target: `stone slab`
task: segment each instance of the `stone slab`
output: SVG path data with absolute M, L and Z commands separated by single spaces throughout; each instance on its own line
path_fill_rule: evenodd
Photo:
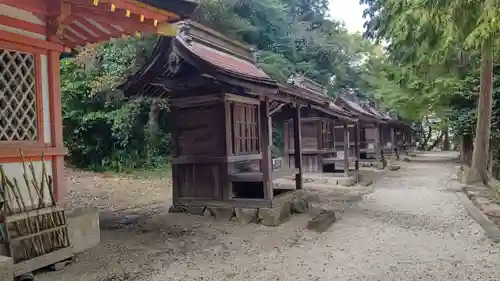
M 195 215 L 203 216 L 205 213 L 205 207 L 194 206 L 190 206 L 186 208 L 186 213 L 192 214 Z
M 169 207 L 169 213 L 186 213 L 187 211 L 187 207 L 183 206 L 173 205 Z
M 216 220 L 227 221 L 232 220 L 230 219 L 234 216 L 234 212 L 235 212 L 233 207 L 219 207 L 207 206 L 208 211 L 210 212 L 211 216 L 215 217 Z
M 254 208 L 235 208 L 234 210 L 237 221 L 243 224 L 247 224 L 258 221 L 258 209 Z
M 458 192 L 456 193 L 460 200 L 463 205 L 472 218 L 482 227 L 486 234 L 489 238 L 496 242 L 500 242 L 500 229 L 485 215 L 480 211 L 464 193 Z
M 260 208 L 258 213 L 258 217 L 262 225 L 269 226 L 278 226 L 285 222 L 289 220 L 291 216 L 291 202 L 287 202 L 281 205 L 271 208 Z
M 391 164 L 390 164 L 386 167 L 391 171 L 396 171 L 400 169 L 401 168 L 399 165 Z
M 308 209 L 308 204 L 307 200 L 303 197 L 297 197 L 293 199 L 291 203 L 292 212 L 295 213 L 307 213 L 309 208 Z
M 75 254 L 83 252 L 98 245 L 100 241 L 99 212 L 97 208 L 78 208 L 73 210 L 65 211 L 68 227 L 68 233 L 73 252 Z
M 307 227 L 309 230 L 313 230 L 322 233 L 320 232 L 325 232 L 335 221 L 336 223 L 336 216 L 334 211 L 325 211 L 320 214 L 309 221 Z
M 4 281 L 12 281 L 14 278 L 13 266 L 13 262 L 12 258 L 5 256 L 0 256 L 0 280 Z

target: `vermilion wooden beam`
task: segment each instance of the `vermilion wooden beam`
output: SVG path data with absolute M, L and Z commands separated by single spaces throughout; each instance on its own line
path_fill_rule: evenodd
M 155 31 L 156 29 L 153 22 L 145 20 L 142 24 L 139 19 L 128 18 L 123 15 L 123 17 L 114 13 L 105 14 L 99 13 L 94 13 L 84 10 L 75 15 L 76 16 L 95 20 L 101 22 L 105 23 L 118 25 L 128 29 L 135 29 L 135 31 L 141 30 L 148 31 Z
M 47 7 L 47 1 L 43 0 L 0 0 L 0 4 L 3 4 L 21 9 L 27 11 L 41 15 L 46 15 Z
M 100 38 L 104 38 L 109 37 L 109 34 L 102 31 L 96 27 L 94 26 L 84 18 L 83 17 L 79 17 L 73 16 L 73 21 L 77 21 L 81 24 L 87 29 L 94 33 L 95 34 Z
M 46 27 L 21 20 L 2 15 L 0 15 L 0 21 L 2 24 L 31 32 L 44 35 L 46 34 Z
M 2 40 L 19 44 L 26 46 L 29 46 L 41 49 L 58 51 L 62 51 L 63 47 L 62 45 L 51 42 L 47 42 L 47 41 L 29 37 L 22 35 L 16 34 L 9 32 L 0 30 L 0 40 Z

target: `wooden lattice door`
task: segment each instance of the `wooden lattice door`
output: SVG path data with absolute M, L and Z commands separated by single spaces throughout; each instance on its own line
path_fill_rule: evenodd
M 234 155 L 257 154 L 259 153 L 259 149 L 258 106 L 253 104 L 249 104 L 233 102 L 231 107 L 232 127 L 232 150 Z
M 37 134 L 36 86 L 35 59 L 34 55 L 16 51 L 0 49 L 0 141 L 37 141 Z

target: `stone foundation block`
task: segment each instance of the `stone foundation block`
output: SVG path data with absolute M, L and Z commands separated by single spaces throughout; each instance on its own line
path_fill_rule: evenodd
M 347 177 L 339 178 L 337 182 L 337 184 L 345 186 L 352 186 L 356 184 L 357 183 L 357 179 L 356 176 L 349 176 Z
M 13 262 L 12 258 L 4 256 L 0 256 L 0 280 L 4 281 L 10 281 L 14 280 L 14 275 Z
M 291 203 L 291 206 L 292 212 L 297 213 L 307 213 L 309 208 L 308 203 L 305 198 L 294 198 Z
M 401 167 L 399 165 L 391 164 L 389 166 L 388 164 L 388 169 L 391 171 L 396 171 L 400 169 Z
M 73 249 L 73 253 L 75 254 L 83 252 L 98 245 L 100 241 L 99 212 L 97 208 L 77 208 L 69 211 L 65 211 L 68 227 L 68 231 L 69 239 Z
M 190 214 L 202 216 L 205 214 L 205 207 L 191 206 L 189 208 L 188 206 L 186 212 Z
M 243 224 L 247 224 L 258 221 L 258 209 L 250 208 L 235 208 L 235 210 L 234 210 L 237 221 Z
M 290 219 L 291 215 L 291 204 L 292 203 L 288 202 L 281 205 L 282 206 L 278 206 L 271 208 L 260 208 L 258 214 L 259 219 L 261 224 L 268 226 L 276 226 L 280 225 Z
M 169 213 L 186 213 L 187 211 L 187 207 L 183 206 L 176 205 L 172 205 L 169 209 Z
M 217 207 L 207 206 L 208 211 L 210 212 L 211 216 L 215 217 L 216 220 L 227 221 L 229 221 L 234 215 L 235 210 L 234 209 L 233 207 Z

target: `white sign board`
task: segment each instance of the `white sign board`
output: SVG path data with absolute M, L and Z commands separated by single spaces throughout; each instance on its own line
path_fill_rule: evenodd
M 368 143 L 368 149 L 374 149 L 375 148 L 375 144 L 373 143 Z
M 339 151 L 338 153 L 337 151 L 337 159 L 344 159 L 344 152 L 343 151 Z
M 387 142 L 387 147 L 392 147 L 392 142 Z

